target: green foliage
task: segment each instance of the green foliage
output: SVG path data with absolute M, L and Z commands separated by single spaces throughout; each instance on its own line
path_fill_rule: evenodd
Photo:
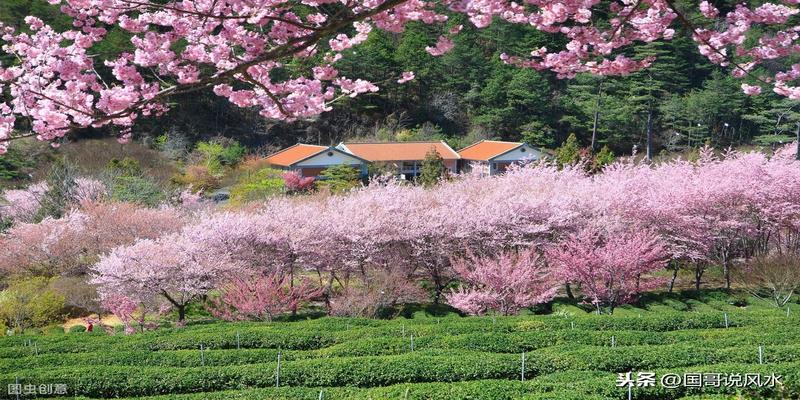
M 86 332 L 87 329 L 86 326 L 82 325 L 74 325 L 69 329 L 69 333 L 79 333 Z
M 110 172 L 116 175 L 134 176 L 138 176 L 142 175 L 142 169 L 140 163 L 136 160 L 129 157 L 125 157 L 121 159 L 113 158 L 108 163 L 107 168 Z
M 266 324 L 249 322 L 204 324 L 132 335 L 97 335 L 17 336 L 0 338 L 0 358 L 15 358 L 15 363 L 0 363 L 0 384 L 19 382 L 66 383 L 74 395 L 101 398 L 171 394 L 169 399 L 250 399 L 301 398 L 318 399 L 321 386 L 327 398 L 403 398 L 407 392 L 410 398 L 459 399 L 481 398 L 494 399 L 525 398 L 592 399 L 623 398 L 626 390 L 613 385 L 619 371 L 653 371 L 659 374 L 693 372 L 783 374 L 782 397 L 793 398 L 800 394 L 797 377 L 800 373 L 800 328 L 797 318 L 754 301 L 746 311 L 727 304 L 738 295 L 720 291 L 649 295 L 643 308 L 610 316 L 587 313 L 505 317 L 459 317 L 376 320 L 349 318 L 325 318 Z M 638 397 L 657 399 L 674 399 L 700 392 L 691 388 L 666 389 L 656 388 L 635 388 Z M 770 398 L 780 397 L 774 388 L 747 388 L 749 395 Z M 669 302 L 694 305 L 695 310 L 666 311 L 658 307 Z M 705 386 L 703 394 L 733 393 L 734 388 Z M 274 388 L 277 354 L 281 355 L 280 388 Z M 525 382 L 520 381 L 522 351 L 526 353 Z M 765 365 L 759 365 L 756 347 L 763 346 Z M 728 313 L 729 327 L 725 328 L 723 310 Z M 35 339 L 36 349 L 23 344 Z M 414 351 L 410 347 L 410 335 L 414 335 Z M 200 355 L 199 344 L 206 348 Z
M 211 174 L 218 175 L 222 173 L 222 156 L 226 150 L 220 143 L 210 142 L 199 142 L 196 146 L 195 151 L 203 156 L 202 163 L 208 170 Z
M 197 163 L 206 167 L 212 175 L 221 175 L 223 172 L 223 167 L 229 166 L 230 167 L 234 166 L 242 160 L 246 152 L 246 148 L 237 141 L 230 139 L 221 138 L 215 140 L 198 142 L 195 148 L 195 152 L 201 157 Z
M 44 326 L 62 319 L 65 306 L 64 298 L 51 288 L 50 279 L 42 277 L 14 280 L 0 294 L 0 318 L 6 326 L 22 331 L 28 328 Z
M 109 161 L 106 167 L 106 171 L 109 177 L 109 193 L 111 200 L 116 201 L 133 203 L 148 207 L 155 207 L 159 205 L 166 199 L 166 195 L 160 186 L 152 179 L 145 174 L 139 162 L 133 158 L 125 157 L 121 159 L 114 158 Z
M 566 141 L 557 149 L 556 156 L 556 161 L 559 166 L 575 165 L 580 159 L 580 148 L 575 133 L 569 135 Z
M 0 157 L 0 184 L 4 181 L 14 181 L 26 178 L 25 171 L 34 164 L 17 146 L 11 146 L 5 154 Z
M 76 186 L 77 170 L 76 165 L 62 157 L 55 160 L 48 171 L 45 179 L 48 189 L 42 197 L 40 201 L 41 205 L 34 219 L 36 223 L 47 217 L 59 218 L 62 217 L 74 200 L 74 194 Z
M 795 136 L 791 136 L 783 134 L 778 134 L 776 135 L 770 134 L 768 135 L 763 135 L 757 136 L 753 138 L 753 143 L 757 145 L 765 146 L 780 145 L 790 143 L 796 140 Z
M 534 121 L 522 126 L 522 141 L 532 146 L 544 148 L 553 148 L 555 144 L 555 134 L 553 128 L 538 121 Z
M 599 170 L 615 161 L 615 155 L 606 144 L 600 150 L 594 157 L 594 162 L 595 168 Z
M 420 183 L 425 186 L 432 186 L 438 184 L 440 180 L 446 173 L 446 168 L 443 160 L 439 153 L 432 148 L 426 155 L 423 161 L 419 178 L 418 177 Z
M 241 204 L 252 201 L 263 200 L 283 193 L 285 189 L 284 181 L 282 177 L 283 171 L 271 168 L 262 168 L 254 172 L 242 175 L 235 185 L 231 188 L 230 195 L 231 202 L 235 204 Z
M 111 199 L 115 201 L 134 203 L 149 207 L 156 207 L 166 199 L 166 195 L 156 183 L 144 176 L 120 175 L 113 178 L 110 193 Z
M 182 174 L 178 174 L 172 178 L 173 182 L 188 187 L 195 192 L 213 190 L 219 188 L 221 184 L 221 177 L 212 173 L 207 166 L 195 164 L 188 166 Z
M 219 156 L 223 165 L 228 166 L 234 166 L 238 164 L 244 157 L 246 153 L 246 149 L 243 145 L 236 141 L 232 141 L 229 145 L 224 148 L 223 152 Z
M 320 175 L 320 180 L 317 181 L 317 185 L 321 188 L 325 188 L 332 193 L 342 193 L 350 190 L 360 185 L 361 174 L 356 168 L 341 164 L 326 168 Z

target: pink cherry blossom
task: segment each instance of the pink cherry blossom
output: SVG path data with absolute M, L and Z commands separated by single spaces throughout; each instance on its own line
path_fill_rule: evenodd
M 406 71 L 408 72 L 403 72 L 401 78 L 397 80 L 397 83 L 402 84 L 410 81 L 414 79 L 415 79 L 415 75 L 413 71 Z
M 757 95 L 761 93 L 761 87 L 757 85 L 753 86 L 746 84 L 742 84 L 741 86 L 744 93 L 750 95 Z

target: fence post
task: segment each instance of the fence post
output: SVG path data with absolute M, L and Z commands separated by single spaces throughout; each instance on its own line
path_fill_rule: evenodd
M 200 350 L 201 362 L 202 366 L 205 366 L 204 349 L 204 347 L 202 343 L 200 345 Z
M 763 364 L 763 346 L 758 346 L 758 354 L 759 364 Z
M 321 389 L 318 397 L 318 400 L 323 400 L 324 396 L 323 393 L 323 389 Z
M 410 336 L 410 348 L 413 353 L 414 350 L 414 336 L 412 333 Z
M 611 340 L 611 347 L 615 347 L 616 346 L 616 342 L 615 337 L 616 336 L 612 335 Z
M 728 317 L 727 313 L 724 313 L 724 320 L 725 328 L 728 328 L 729 326 Z
M 525 353 L 523 350 L 521 358 L 521 381 L 525 382 Z
M 571 329 L 573 330 L 575 329 L 574 325 L 574 321 L 571 321 Z
M 281 353 L 279 350 L 277 357 L 276 377 L 276 388 L 279 387 L 280 383 L 280 379 L 281 359 Z
M 238 330 L 236 333 L 236 338 L 237 350 L 240 350 L 240 334 Z

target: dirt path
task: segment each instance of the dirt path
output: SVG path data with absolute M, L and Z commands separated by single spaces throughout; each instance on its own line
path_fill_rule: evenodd
M 93 314 L 84 317 L 68 319 L 62 326 L 63 326 L 66 332 L 72 327 L 78 325 L 86 325 L 85 320 L 87 318 L 98 319 L 98 314 Z M 115 325 L 122 325 L 122 321 L 114 315 L 106 315 L 101 318 L 101 323 L 104 325 L 114 326 Z

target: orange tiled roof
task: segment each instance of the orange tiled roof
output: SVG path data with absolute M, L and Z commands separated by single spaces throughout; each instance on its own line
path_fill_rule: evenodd
M 479 142 L 462 149 L 458 152 L 462 159 L 486 161 L 522 145 L 522 143 L 516 142 L 493 141 L 489 140 L 483 140 Z
M 298 143 L 275 153 L 267 157 L 268 162 L 273 165 L 288 167 L 296 163 L 321 152 L 329 148 L 327 146 L 323 146 L 303 144 Z
M 433 148 L 437 151 L 442 158 L 446 160 L 454 160 L 459 158 L 459 155 L 445 143 L 441 141 L 428 141 L 426 142 L 398 142 L 376 143 L 343 143 L 347 150 L 358 157 L 371 161 L 404 161 L 423 160 L 428 152 Z

